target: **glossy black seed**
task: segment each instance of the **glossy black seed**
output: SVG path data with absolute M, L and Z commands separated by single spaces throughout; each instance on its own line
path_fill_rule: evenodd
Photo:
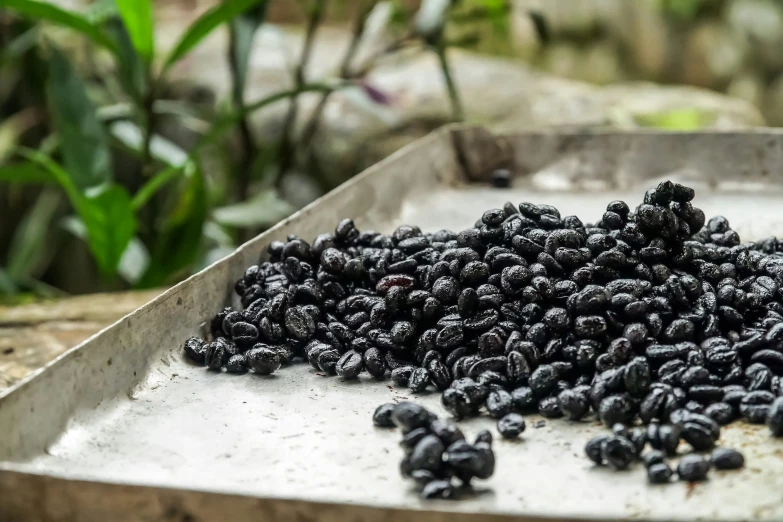
M 422 391 L 430 384 L 442 391 L 443 406 L 457 418 L 477 415 L 484 404 L 511 403 L 500 409 L 582 419 L 593 409 L 604 423 L 633 425 L 638 416 L 647 428 L 621 430 L 639 455 L 646 443 L 670 454 L 676 451 L 681 438 L 697 450 L 714 448 L 721 426 L 742 415 L 752 422 L 775 421 L 773 401 L 783 390 L 783 324 L 781 243 L 775 238 L 744 244 L 725 218 L 705 219 L 704 213 L 693 205 L 694 190 L 666 180 L 646 193 L 642 205 L 611 201 L 595 226 L 561 214 L 554 206 L 525 203 L 488 210 L 475 225 L 460 232 L 423 233 L 417 226 L 401 225 L 390 235 L 358 230 L 352 220 L 342 220 L 333 233 L 320 235 L 311 244 L 293 235 L 270 245 L 262 261 L 246 270 L 235 286 L 245 311 L 224 309 L 210 322 L 213 343 L 188 340 L 185 356 L 214 369 L 241 370 L 241 356 L 249 367 L 262 349 L 286 363 L 302 355 L 317 369 L 350 378 L 363 369 L 380 380 L 390 370 L 394 385 Z M 438 473 L 414 467 L 409 457 L 400 464 L 402 472 L 424 486 L 439 480 L 466 484 L 495 465 L 483 442 L 461 448 L 469 464 L 453 467 L 444 462 Z M 668 480 L 665 463 L 659 480 Z M 464 440 L 443 440 L 444 447 Z
M 236 354 L 229 358 L 226 364 L 226 368 L 227 372 L 235 374 L 240 374 L 244 373 L 248 371 L 248 364 L 246 358 L 244 354 Z
M 335 370 L 338 376 L 343 380 L 354 379 L 360 374 L 363 368 L 363 359 L 361 354 L 353 350 L 349 350 L 342 355 L 335 365 Z
M 587 394 L 574 389 L 562 391 L 558 396 L 558 405 L 562 413 L 567 419 L 575 421 L 582 419 L 589 411 L 590 406 Z
M 605 426 L 610 427 L 617 423 L 627 423 L 631 421 L 633 417 L 633 403 L 630 397 L 626 394 L 618 394 L 614 395 L 610 395 L 601 400 L 598 412 L 601 420 Z
M 737 416 L 734 408 L 725 402 L 718 402 L 709 405 L 704 411 L 704 414 L 712 419 L 721 426 L 726 425 L 734 421 Z
M 669 483 L 673 473 L 671 468 L 666 462 L 658 462 L 647 466 L 647 472 L 648 482 L 651 484 L 662 484 Z
M 373 422 L 375 426 L 386 428 L 392 428 L 396 426 L 392 419 L 392 414 L 396 405 L 393 403 L 386 403 L 377 407 L 373 415 Z
M 498 419 L 510 413 L 512 409 L 512 398 L 510 394 L 504 390 L 501 389 L 490 392 L 486 400 L 486 407 L 489 414 L 493 417 Z
M 601 443 L 601 457 L 604 462 L 611 467 L 617 470 L 622 470 L 627 468 L 636 458 L 636 449 L 633 443 L 623 436 L 614 436 L 608 438 Z
M 654 449 L 642 454 L 641 458 L 644 464 L 647 468 L 655 464 L 665 463 L 666 454 L 659 450 Z
M 249 367 L 256 373 L 262 375 L 268 375 L 280 368 L 281 362 L 277 352 L 264 345 L 255 345 L 253 348 L 245 353 L 246 360 Z
M 524 418 L 520 415 L 515 413 L 509 413 L 499 420 L 497 424 L 498 431 L 505 439 L 512 439 L 516 438 L 525 431 L 526 425 Z
M 420 393 L 426 389 L 430 381 L 430 372 L 425 368 L 418 367 L 413 370 L 410 376 L 407 384 L 411 391 L 415 393 Z
M 728 448 L 718 448 L 712 451 L 710 459 L 713 467 L 718 470 L 734 470 L 742 468 L 744 465 L 745 460 L 743 455 L 739 451 Z
M 421 493 L 421 497 L 425 499 L 450 499 L 455 495 L 455 491 L 451 482 L 446 480 L 432 480 L 425 485 Z
M 415 403 L 407 401 L 403 401 L 395 405 L 391 415 L 392 422 L 404 432 L 407 433 L 415 429 L 427 426 L 430 421 L 430 413 L 423 407 Z
M 770 430 L 772 435 L 776 437 L 783 437 L 783 397 L 777 397 L 769 408 L 767 415 L 766 423 Z
M 602 452 L 602 445 L 609 440 L 609 436 L 603 435 L 599 435 L 588 441 L 585 446 L 585 452 L 589 459 L 598 465 L 603 465 L 604 463 Z
M 711 465 L 710 461 L 703 458 L 702 456 L 694 454 L 690 454 L 682 457 L 677 467 L 677 472 L 680 479 L 689 482 L 695 482 L 705 480 Z
M 739 407 L 740 412 L 749 422 L 759 424 L 765 423 L 772 403 L 776 398 L 774 394 L 765 390 L 759 390 L 747 393 L 740 402 Z
M 184 345 L 184 350 L 189 359 L 198 364 L 203 365 L 205 364 L 205 356 L 207 349 L 206 343 L 202 340 L 198 338 L 192 337 L 187 340 Z

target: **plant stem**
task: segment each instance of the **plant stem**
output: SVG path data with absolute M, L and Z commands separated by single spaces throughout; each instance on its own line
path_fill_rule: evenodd
M 341 63 L 339 71 L 339 77 L 344 80 L 351 78 L 351 66 L 359 47 L 364 31 L 367 17 L 377 3 L 377 0 L 371 0 L 366 2 L 354 21 L 350 43 Z M 316 133 L 321 119 L 322 114 L 333 91 L 323 93 L 308 122 L 302 132 L 297 148 L 301 150 L 306 150 Z
M 462 104 L 456 84 L 453 79 L 446 53 L 446 46 L 442 38 L 434 45 L 434 50 L 439 60 L 440 66 L 446 85 L 452 109 L 452 115 L 454 120 L 459 122 L 464 120 L 464 112 Z
M 141 111 L 144 125 L 143 130 L 143 137 L 140 173 L 142 178 L 152 174 L 152 165 L 151 144 L 157 122 L 156 121 L 154 106 L 156 91 L 152 78 L 150 76 L 149 86 L 142 101 Z
M 243 201 L 248 198 L 252 172 L 253 163 L 257 154 L 257 149 L 247 117 L 243 114 L 237 123 L 239 131 L 241 150 L 238 166 L 236 197 L 237 201 Z M 243 86 L 240 77 L 239 65 L 237 61 L 237 36 L 234 24 L 230 22 L 229 60 L 229 64 L 232 83 L 232 98 L 235 109 L 244 114 L 245 105 Z
M 294 73 L 294 90 L 301 90 L 305 83 L 305 71 L 310 59 L 317 29 L 321 22 L 326 9 L 326 0 L 315 0 L 311 9 L 310 9 L 305 38 L 301 56 Z M 275 185 L 279 185 L 284 175 L 290 167 L 294 160 L 295 149 L 293 142 L 292 130 L 295 124 L 298 111 L 298 93 L 291 98 L 281 134 L 281 139 L 279 153 L 279 166 Z

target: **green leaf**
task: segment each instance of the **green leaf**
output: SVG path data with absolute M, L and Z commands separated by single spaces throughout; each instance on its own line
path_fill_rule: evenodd
M 108 33 L 113 36 L 117 43 L 118 53 L 119 58 L 117 62 L 118 76 L 120 82 L 124 90 L 139 104 L 146 89 L 147 78 L 146 67 L 133 45 L 125 26 L 118 18 L 114 17 L 107 21 L 106 26 Z
M 121 186 L 114 184 L 106 184 L 87 191 L 79 213 L 87 229 L 89 244 L 93 254 L 101 271 L 106 274 L 115 274 L 123 255 L 136 230 L 136 220 L 131 205 L 131 199 L 127 191 Z
M 276 191 L 268 190 L 254 197 L 242 202 L 214 209 L 212 216 L 215 222 L 221 225 L 240 228 L 270 227 L 284 218 L 292 214 L 296 209 L 286 201 L 282 199 Z
M 66 171 L 50 158 L 39 152 L 28 149 L 20 149 L 20 155 L 51 173 L 65 191 L 72 205 L 86 226 L 90 249 L 101 271 L 107 274 L 115 273 L 122 254 L 135 232 L 136 222 L 131 205 L 131 200 L 126 190 L 121 186 L 109 183 L 86 190 L 84 194 L 80 193 L 73 181 Z
M 197 164 L 188 163 L 185 189 L 171 213 L 166 219 L 158 241 L 152 251 L 150 265 L 138 285 L 144 289 L 161 285 L 191 266 L 197 256 L 203 235 L 203 229 L 207 214 L 207 197 L 203 173 Z
M 82 202 L 83 197 L 67 172 L 58 164 L 49 157 L 38 151 L 21 147 L 18 151 L 19 155 L 49 173 L 54 181 L 60 185 L 66 193 L 74 208 L 78 209 Z
M 16 294 L 19 290 L 12 278 L 8 274 L 4 269 L 0 268 L 0 293 L 5 294 Z
M 22 15 L 36 19 L 53 23 L 67 27 L 77 31 L 92 41 L 116 54 L 117 48 L 113 41 L 104 34 L 100 28 L 81 15 L 72 11 L 62 9 L 50 3 L 32 0 L 1 0 L 0 6 L 12 9 Z
M 8 182 L 14 184 L 52 184 L 57 183 L 56 178 L 48 171 L 33 163 L 19 163 L 17 164 L 9 164 L 0 166 L 0 182 Z
M 141 208 L 161 189 L 170 182 L 184 174 L 186 171 L 184 164 L 183 166 L 171 166 L 155 175 L 139 189 L 133 198 L 132 203 L 133 210 L 137 211 Z
M 251 51 L 256 31 L 264 21 L 268 3 L 265 1 L 233 18 L 230 22 L 231 38 L 230 55 L 236 75 L 236 80 L 234 100 L 242 100 L 247 78 L 247 73 Z
M 203 39 L 219 26 L 255 5 L 266 0 L 226 0 L 207 11 L 192 24 L 187 29 L 185 33 L 168 56 L 163 66 L 164 72 L 194 49 Z M 132 2 L 135 0 L 123 0 Z
M 39 266 L 46 253 L 49 243 L 49 233 L 51 220 L 56 212 L 62 196 L 59 192 L 51 189 L 41 192 L 34 204 L 26 213 L 15 230 L 8 250 L 9 256 L 6 267 L 8 275 L 15 281 L 32 277 L 34 272 Z
M 71 65 L 65 56 L 55 47 L 51 45 L 51 55 L 49 61 L 49 75 L 47 88 L 50 102 L 50 106 L 61 141 L 60 149 L 62 152 L 65 169 L 71 176 L 76 186 L 81 190 L 106 182 L 112 178 L 109 149 L 104 129 L 97 116 L 95 107 L 87 95 L 87 86 Z
M 119 14 L 119 10 L 115 0 L 93 0 L 87 7 L 85 13 L 85 17 L 94 24 L 103 24 Z
M 117 268 L 117 273 L 126 281 L 132 284 L 136 284 L 149 266 L 149 254 L 143 242 L 137 237 L 133 237 L 124 252 Z M 78 216 L 68 216 L 62 220 L 62 227 L 69 232 L 78 238 L 88 242 L 89 237 L 87 229 L 83 221 Z
M 147 64 L 151 63 L 154 55 L 154 23 L 152 5 L 152 0 L 116 0 L 117 6 L 133 45 L 139 55 Z

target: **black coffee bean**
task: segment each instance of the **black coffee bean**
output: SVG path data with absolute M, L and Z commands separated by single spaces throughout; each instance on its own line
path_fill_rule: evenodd
M 512 409 L 512 398 L 510 394 L 504 390 L 495 390 L 490 392 L 486 400 L 486 405 L 488 413 L 493 417 L 498 419 L 510 413 Z
M 636 448 L 630 440 L 622 436 L 614 436 L 608 438 L 601 443 L 601 458 L 606 464 L 617 470 L 622 470 L 627 468 L 636 458 Z
M 318 366 L 320 370 L 328 374 L 336 374 L 336 365 L 340 357 L 339 351 L 335 349 L 329 349 L 319 354 L 318 359 Z
M 648 482 L 651 484 L 665 484 L 670 482 L 673 472 L 670 466 L 664 462 L 657 462 L 647 467 L 647 472 Z
M 734 421 L 737 416 L 733 407 L 724 402 L 717 402 L 712 404 L 711 404 L 704 410 L 704 414 L 712 419 L 721 426 L 726 425 Z
M 265 345 L 258 344 L 244 354 L 248 365 L 255 373 L 262 375 L 268 375 L 274 373 L 282 365 L 278 353 Z
M 740 402 L 739 407 L 740 412 L 749 422 L 758 424 L 765 423 L 770 410 L 770 406 L 775 400 L 775 396 L 771 392 L 764 390 L 759 390 L 747 393 Z
M 419 367 L 414 369 L 411 374 L 407 384 L 410 390 L 415 393 L 420 393 L 426 389 L 430 381 L 430 374 L 428 369 Z
M 744 465 L 745 460 L 743 455 L 739 451 L 728 448 L 718 448 L 712 451 L 710 459 L 713 467 L 718 470 L 734 470 L 742 468 Z
M 618 394 L 614 395 L 609 395 L 600 401 L 599 412 L 599 416 L 604 425 L 609 427 L 617 423 L 627 423 L 631 421 L 633 416 L 633 403 L 630 397 L 626 394 Z
M 481 430 L 476 436 L 474 443 L 481 443 L 492 444 L 493 440 L 492 433 L 488 430 Z
M 557 371 L 550 365 L 541 365 L 532 373 L 529 379 L 529 386 L 530 388 L 536 396 L 541 397 L 545 396 L 553 390 L 558 379 Z
M 589 411 L 590 405 L 587 395 L 571 388 L 562 392 L 558 396 L 558 405 L 562 413 L 567 419 L 575 421 L 581 420 Z
M 773 436 L 778 437 L 783 437 L 783 397 L 779 397 L 774 400 L 767 413 L 767 417 L 766 422 Z
M 680 479 L 689 482 L 695 482 L 705 480 L 711 465 L 710 461 L 703 458 L 702 456 L 694 454 L 689 454 L 681 458 L 677 468 L 677 472 Z
M 426 409 L 419 405 L 408 401 L 404 401 L 395 405 L 391 417 L 394 424 L 406 433 L 418 428 L 424 427 L 428 425 L 430 421 L 430 414 Z
M 498 431 L 505 439 L 512 439 L 516 438 L 525 431 L 526 425 L 524 418 L 520 415 L 515 413 L 509 413 L 499 420 L 497 424 Z
M 349 350 L 343 354 L 337 362 L 335 368 L 337 374 L 342 380 L 354 379 L 360 374 L 363 369 L 363 360 L 362 355 L 354 350 Z
M 184 350 L 189 359 L 200 365 L 204 365 L 207 346 L 205 342 L 199 338 L 191 337 L 184 343 Z
M 542 416 L 548 418 L 559 418 L 563 416 L 562 410 L 560 410 L 558 398 L 555 396 L 551 396 L 540 400 L 538 404 L 538 413 Z
M 451 388 L 447 388 L 441 396 L 441 402 L 445 409 L 457 419 L 461 419 L 476 414 L 480 405 L 471 399 L 467 393 L 462 390 Z
M 246 358 L 244 354 L 236 354 L 229 358 L 226 364 L 226 369 L 228 373 L 239 374 L 246 373 L 248 370 L 248 364 Z
M 641 458 L 646 468 L 650 468 L 649 467 L 656 464 L 665 463 L 666 454 L 661 451 L 653 449 L 643 454 Z
M 395 423 L 392 420 L 392 414 L 396 405 L 393 403 L 385 403 L 376 408 L 373 415 L 373 422 L 375 426 L 386 428 L 391 428 L 395 427 Z
M 421 497 L 425 499 L 450 499 L 456 494 L 453 486 L 450 481 L 444 480 L 432 480 L 424 486 L 421 493 Z M 420 472 L 425 470 L 416 470 Z

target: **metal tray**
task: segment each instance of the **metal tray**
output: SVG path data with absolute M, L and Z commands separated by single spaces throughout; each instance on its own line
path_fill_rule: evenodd
M 269 376 L 214 374 L 186 363 L 180 352 L 183 340 L 203 330 L 205 321 L 232 299 L 232 284 L 272 241 L 293 233 L 308 238 L 332 228 L 341 217 L 352 216 L 360 227 L 390 231 L 399 223 L 417 223 L 427 230 L 469 227 L 485 209 L 523 200 L 553 203 L 565 212 L 596 220 L 611 199 L 639 202 L 644 189 L 667 177 L 690 183 L 697 188 L 697 203 L 709 215 L 725 212 L 744 238 L 759 238 L 783 229 L 783 134 L 775 131 L 681 134 L 560 131 L 494 135 L 481 128 L 445 128 L 395 154 L 237 250 L 58 358 L 39 372 L 0 395 L 0 521 L 76 520 L 97 521 L 201 520 L 342 521 L 441 521 L 521 519 L 783 520 L 783 441 L 770 440 L 767 430 L 738 423 L 726 429 L 721 444 L 741 448 L 747 456 L 746 471 L 712 474 L 708 483 L 649 487 L 639 466 L 622 474 L 596 468 L 581 454 L 584 441 L 603 430 L 593 421 L 574 423 L 553 419 L 537 430 L 531 426 L 518 442 L 497 441 L 497 473 L 471 498 L 461 502 L 423 502 L 398 474 L 398 433 L 374 429 L 369 416 L 382 402 L 412 398 L 442 413 L 437 394 L 409 397 L 408 391 L 365 379 L 347 383 L 321 376 L 302 363 Z M 513 189 L 492 189 L 485 180 L 496 167 L 509 167 L 515 174 Z M 469 435 L 493 424 L 483 417 L 462 423 Z

